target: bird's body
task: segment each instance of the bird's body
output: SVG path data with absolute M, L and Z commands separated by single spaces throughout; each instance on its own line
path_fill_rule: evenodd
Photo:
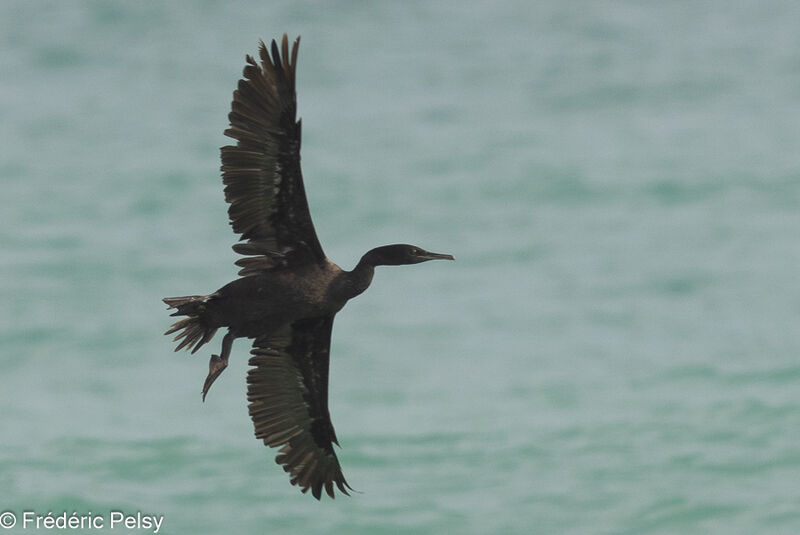
M 352 298 L 365 291 L 371 283 L 375 266 L 411 264 L 436 259 L 453 259 L 450 255 L 431 253 L 414 246 L 402 244 L 377 247 L 367 252 L 350 272 L 341 269 L 324 255 L 312 224 L 299 165 L 300 121 L 296 121 L 295 70 L 299 37 L 289 54 L 288 39 L 284 34 L 281 51 L 273 40 L 270 55 L 262 42 L 260 48 L 261 66 L 248 56 L 244 76 L 234 94 L 227 135 L 237 140 L 237 145 L 222 147 L 222 173 L 231 224 L 242 240 L 233 249 L 246 257 L 237 261 L 240 277 L 210 294 L 163 299 L 181 318 L 166 333 L 176 333 L 177 350 L 185 348 L 194 352 L 211 340 L 219 329 L 226 329 L 221 354 L 211 356 L 208 376 L 203 387 L 203 400 L 214 381 L 225 370 L 234 339 L 242 337 L 254 340 L 248 376 L 249 411 L 258 437 L 269 446 L 281 448 L 276 460 L 290 474 L 292 482 L 319 499 L 323 488 L 332 498 L 334 484 L 346 495 L 349 488 L 331 444 L 338 442 L 328 412 L 328 374 L 330 339 L 334 315 Z
M 313 264 L 302 266 L 296 269 L 261 273 L 237 279 L 227 284 L 212 294 L 206 302 L 208 320 L 211 328 L 228 327 L 235 337 L 254 338 L 263 334 L 266 326 L 278 326 L 301 319 L 332 315 L 339 311 L 349 299 L 356 295 L 348 284 L 346 273 L 333 263 L 327 262 L 321 265 Z

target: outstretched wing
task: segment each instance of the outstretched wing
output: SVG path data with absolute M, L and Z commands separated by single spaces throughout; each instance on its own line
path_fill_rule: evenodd
M 237 253 L 252 256 L 236 262 L 243 268 L 240 274 L 247 275 L 266 269 L 325 261 L 325 257 L 315 232 L 306 199 L 300 166 L 301 123 L 296 120 L 295 74 L 299 37 L 294 42 L 290 57 L 287 37 L 284 33 L 280 52 L 276 41 L 271 42 L 271 57 L 264 43 L 259 43 L 260 65 L 248 54 L 241 81 L 233 94 L 232 109 L 229 115 L 230 126 L 224 134 L 237 140 L 237 146 L 222 146 L 221 153 L 223 179 L 230 222 L 243 241 L 233 246 Z
M 338 444 L 328 411 L 328 375 L 330 339 L 333 321 L 331 317 L 299 321 L 270 335 L 256 339 L 249 363 L 252 367 L 247 376 L 248 388 L 249 412 L 255 426 L 255 435 L 267 445 L 280 448 L 276 460 L 290 476 L 292 485 L 298 485 L 304 493 L 310 489 L 315 498 L 320 499 L 323 487 L 330 497 L 334 497 L 334 484 L 345 494 L 352 489 L 346 482 L 332 444 Z

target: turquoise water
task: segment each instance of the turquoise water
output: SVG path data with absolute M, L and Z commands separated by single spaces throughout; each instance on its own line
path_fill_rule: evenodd
M 0 3 L 0 180 L 0 290 L 0 511 L 13 511 L 21 534 L 23 512 L 102 516 L 108 532 L 111 511 L 164 515 L 160 533 L 412 533 L 707 534 L 800 533 L 800 288 L 798 281 L 800 210 L 800 4 L 789 2 L 491 2 L 316 3 L 280 2 L 7 2 Z M 197 355 L 175 354 L 164 332 L 170 322 L 160 297 L 210 292 L 236 276 L 217 160 L 230 99 L 246 53 L 283 32 L 302 35 L 298 81 L 300 115 L 304 118 L 303 170 L 317 231 L 329 257 L 347 269 L 373 245 L 404 241 L 456 255 L 457 262 L 379 269 L 372 287 L 337 316 L 333 339 L 330 401 L 345 475 L 360 494 L 319 503 L 290 485 L 271 452 L 254 438 L 245 400 L 247 342 L 237 341 L 229 368 L 202 404 L 199 393 L 216 340 Z

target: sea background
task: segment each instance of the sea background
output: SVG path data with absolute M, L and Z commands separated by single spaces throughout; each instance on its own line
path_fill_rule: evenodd
M 22 512 L 105 516 L 112 511 L 165 515 L 160 533 L 297 533 L 800 534 L 800 28 L 800 2 L 497 1 L 320 2 L 276 1 L 68 2 L 11 0 L 0 3 L 0 510 L 15 513 L 22 534 Z M 403 241 L 455 255 L 457 262 L 379 269 L 371 288 L 338 314 L 333 334 L 330 401 L 345 476 L 360 493 L 319 502 L 291 487 L 270 450 L 254 439 L 245 399 L 248 341 L 236 341 L 229 368 L 201 404 L 200 389 L 219 337 L 194 356 L 174 352 L 162 297 L 211 292 L 237 275 L 218 166 L 230 100 L 247 52 L 281 33 L 301 34 L 298 79 L 299 114 L 303 119 L 303 172 L 316 230 L 329 257 L 348 270 L 369 247 Z

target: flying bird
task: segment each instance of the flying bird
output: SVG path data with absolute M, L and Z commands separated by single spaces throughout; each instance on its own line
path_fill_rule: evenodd
M 289 50 L 288 37 L 284 34 L 280 48 L 274 39 L 269 50 L 262 40 L 259 47 L 260 63 L 249 55 L 233 99 L 226 136 L 236 140 L 236 145 L 221 147 L 221 169 L 230 222 L 239 239 L 232 249 L 243 256 L 234 263 L 240 267 L 239 277 L 211 294 L 163 298 L 174 316 L 182 316 L 165 334 L 176 334 L 177 350 L 186 349 L 194 353 L 213 338 L 218 329 L 225 329 L 220 354 L 211 356 L 208 375 L 202 389 L 203 401 L 216 378 L 226 369 L 234 339 L 242 337 L 254 339 L 247 376 L 249 411 L 257 437 L 270 447 L 280 448 L 276 460 L 290 476 L 290 482 L 319 500 L 323 489 L 333 499 L 335 486 L 346 495 L 350 489 L 333 448 L 338 442 L 328 411 L 328 389 L 330 342 L 334 316 L 348 302 L 370 286 L 376 266 L 414 264 L 437 259 L 453 260 L 453 256 L 429 252 L 415 245 L 399 244 L 377 247 L 365 253 L 351 271 L 343 270 L 327 258 L 319 242 L 310 215 L 300 168 L 301 121 L 296 119 L 295 79 L 299 36 Z

